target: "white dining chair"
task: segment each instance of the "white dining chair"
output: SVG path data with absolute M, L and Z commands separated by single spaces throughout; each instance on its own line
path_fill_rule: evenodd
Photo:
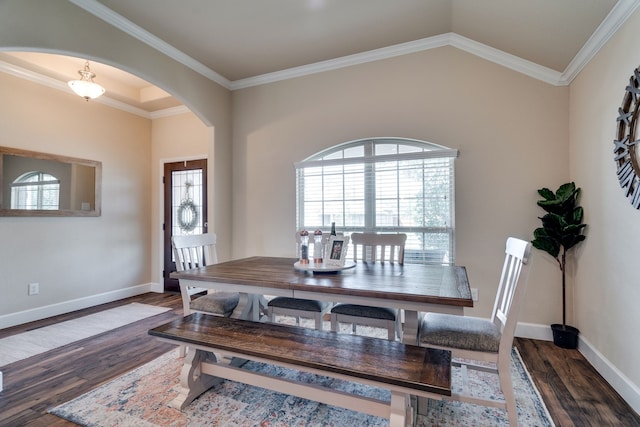
M 177 271 L 183 271 L 218 263 L 216 248 L 216 233 L 204 233 L 206 234 L 172 236 L 172 247 Z M 183 303 L 183 310 L 185 316 L 193 312 L 199 312 L 221 316 L 230 317 L 240 300 L 239 292 L 223 292 L 202 288 L 193 287 L 180 283 L 180 287 Z
M 352 332 L 356 334 L 356 325 L 388 329 L 388 340 L 402 339 L 402 327 L 400 310 L 382 307 L 343 303 L 335 305 L 331 310 L 331 325 L 332 331 L 337 332 L 339 327 L 339 323 L 349 323 L 352 327 Z M 384 262 L 403 264 L 405 245 L 407 236 L 403 233 L 393 234 L 359 233 L 352 233 L 350 237 L 353 244 L 353 257 L 356 262 Z
M 421 323 L 419 333 L 419 345 L 450 350 L 452 354 L 452 366 L 463 368 L 463 378 L 467 380 L 466 369 L 471 369 L 498 374 L 499 382 L 505 401 L 481 398 L 471 394 L 468 380 L 461 393 L 452 393 L 451 399 L 465 402 L 506 409 L 510 425 L 517 426 L 517 409 L 510 375 L 511 357 L 514 335 L 521 304 L 524 298 L 529 271 L 531 266 L 531 243 L 517 238 L 509 237 L 506 242 L 505 258 L 492 313 L 490 319 L 435 313 L 427 313 Z M 476 362 L 484 362 L 491 362 L 490 366 Z

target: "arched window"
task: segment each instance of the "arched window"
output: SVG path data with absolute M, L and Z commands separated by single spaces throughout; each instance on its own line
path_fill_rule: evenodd
M 11 194 L 11 209 L 44 210 L 57 210 L 59 207 L 59 202 L 60 184 L 59 179 L 49 174 L 37 171 L 33 171 L 24 174 L 19 177 L 12 183 Z
M 327 231 L 335 221 L 337 231 L 347 232 L 400 232 L 408 234 L 404 262 L 454 263 L 454 202 L 455 198 L 454 177 L 454 161 L 458 154 L 457 150 L 422 141 L 399 138 L 378 138 L 359 140 L 338 145 L 318 153 L 295 165 L 297 178 L 297 228 L 310 230 L 321 229 Z

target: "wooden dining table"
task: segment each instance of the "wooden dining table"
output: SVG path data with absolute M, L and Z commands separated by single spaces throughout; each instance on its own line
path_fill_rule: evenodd
M 237 292 L 241 294 L 241 300 L 232 317 L 261 321 L 265 300 L 263 295 L 322 300 L 340 303 L 349 303 L 400 309 L 404 312 L 403 341 L 409 344 L 417 344 L 418 326 L 423 312 L 436 312 L 462 315 L 465 307 L 474 307 L 465 267 L 452 265 L 378 263 L 356 262 L 355 267 L 333 272 L 301 271 L 293 267 L 298 259 L 292 258 L 258 256 L 224 262 L 200 268 L 171 273 L 171 277 L 179 279 L 180 286 L 187 286 Z

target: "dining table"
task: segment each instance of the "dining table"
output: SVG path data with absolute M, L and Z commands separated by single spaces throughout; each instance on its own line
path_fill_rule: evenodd
M 265 296 L 280 296 L 392 308 L 401 310 L 404 315 L 403 330 L 403 343 L 417 344 L 419 324 L 423 313 L 434 312 L 462 315 L 465 307 L 474 307 L 465 266 L 441 264 L 375 263 L 349 261 L 345 265 L 334 268 L 306 266 L 301 267 L 297 258 L 254 256 L 171 273 L 171 277 L 179 279 L 180 286 L 196 287 L 241 293 L 241 300 L 232 317 L 257 321 L 264 320 Z

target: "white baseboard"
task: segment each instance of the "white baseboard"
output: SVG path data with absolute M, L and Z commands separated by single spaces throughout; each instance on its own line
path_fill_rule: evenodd
M 620 371 L 606 358 L 587 340 L 580 333 L 578 344 L 578 349 L 585 358 L 594 368 L 621 396 L 631 407 L 636 413 L 640 414 L 640 388 L 636 385 Z M 515 335 L 519 337 L 549 341 L 553 340 L 552 333 L 549 325 L 544 325 L 525 323 L 518 323 Z
M 640 388 L 636 385 L 625 375 L 620 371 L 594 347 L 592 346 L 590 342 L 579 335 L 578 349 L 590 363 L 602 376 L 622 397 L 632 408 L 638 414 L 640 414 Z
M 542 340 L 547 341 L 552 341 L 553 339 L 552 332 L 549 325 L 544 325 L 527 323 L 519 322 L 516 327 L 515 336 L 525 338 Z
M 153 292 L 160 293 L 164 293 L 164 285 L 160 283 L 151 283 L 150 286 L 150 291 Z
M 63 302 L 40 307 L 0 316 L 0 329 L 18 325 L 74 311 L 118 300 L 138 295 L 149 292 L 162 292 L 162 286 L 155 283 L 147 283 L 126 288 L 85 297 Z

